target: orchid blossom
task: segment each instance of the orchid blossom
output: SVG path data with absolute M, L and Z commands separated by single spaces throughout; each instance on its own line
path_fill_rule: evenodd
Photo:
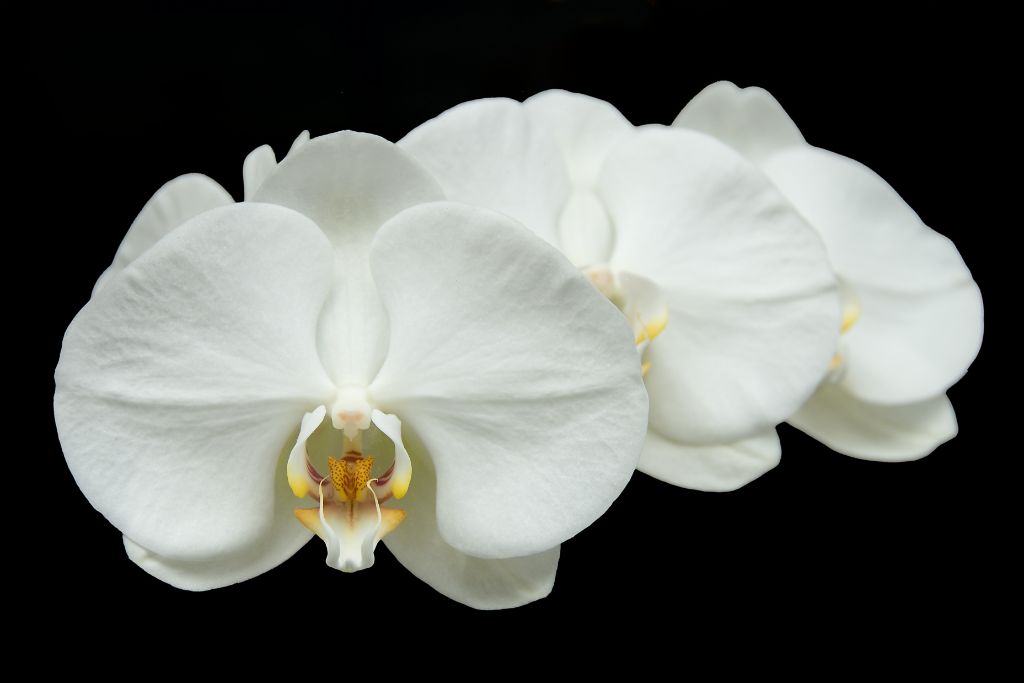
M 634 127 L 610 104 L 578 94 L 548 90 L 521 103 L 501 98 L 464 103 L 419 126 L 400 142 L 438 178 L 449 197 L 507 213 L 562 250 L 627 317 L 643 358 L 651 404 L 648 434 L 638 469 L 675 485 L 712 491 L 734 490 L 776 466 L 781 452 L 774 426 L 789 417 L 815 389 L 834 352 L 839 325 L 838 292 L 819 237 L 754 165 L 709 135 L 659 126 Z
M 911 460 L 927 455 L 958 432 L 955 414 L 945 392 L 964 375 L 979 351 L 983 333 L 983 307 L 980 291 L 953 243 L 924 224 L 886 181 L 855 160 L 809 145 L 775 98 L 760 88 L 741 89 L 726 81 L 708 86 L 683 109 L 672 125 L 713 135 L 757 164 L 821 235 L 840 283 L 843 302 L 842 334 L 828 376 L 809 400 L 788 422 L 837 451 L 854 457 L 883 461 Z
M 480 608 L 506 608 L 545 596 L 552 586 L 561 544 L 602 514 L 625 486 L 640 454 L 648 404 L 632 337 L 615 310 L 563 256 L 510 219 L 491 211 L 449 202 L 431 175 L 393 144 L 371 135 L 343 132 L 304 141 L 280 163 L 246 175 L 246 203 L 234 204 L 213 190 L 207 211 L 180 210 L 181 226 L 158 220 L 159 230 L 131 230 L 118 254 L 124 257 L 67 329 L 56 374 L 55 418 L 68 465 L 88 500 L 123 533 L 128 556 L 149 573 L 177 587 L 199 590 L 228 585 L 267 571 L 292 555 L 315 534 L 325 540 L 328 564 L 346 572 L 371 566 L 379 540 L 414 574 L 452 599 Z

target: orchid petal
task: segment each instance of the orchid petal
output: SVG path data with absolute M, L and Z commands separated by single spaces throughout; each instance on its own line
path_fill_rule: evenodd
M 94 295 L 116 274 L 121 271 L 166 235 L 189 219 L 207 210 L 232 204 L 234 200 L 220 185 L 205 175 L 197 174 L 187 174 L 175 178 L 163 185 L 144 206 L 130 227 L 118 248 L 111 266 L 100 276 L 93 291 Z
M 153 247 L 93 298 L 68 327 L 56 373 L 55 419 L 69 469 L 89 501 L 132 541 L 169 561 L 200 562 L 248 550 L 265 542 L 275 523 L 273 501 L 284 455 L 294 442 L 296 429 L 305 411 L 330 399 L 335 391 L 319 362 L 315 345 L 316 322 L 328 294 L 332 277 L 329 245 L 315 225 L 300 214 L 280 207 L 245 203 L 214 209 L 194 218 Z
M 265 144 L 255 149 L 247 155 L 243 162 L 243 196 L 246 201 L 251 201 L 258 189 L 269 175 L 277 168 L 277 162 L 275 154 L 271 146 Z
M 408 209 L 381 228 L 369 257 L 392 326 L 387 360 L 368 391 L 378 407 L 397 414 L 424 441 L 438 474 L 438 525 L 442 538 L 456 549 L 478 557 L 496 558 L 529 555 L 552 548 L 587 526 L 603 513 L 626 484 L 638 457 L 646 421 L 646 399 L 631 331 L 620 313 L 563 256 L 511 220 L 492 211 L 450 203 L 437 203 Z
M 764 169 L 789 199 L 821 234 L 837 273 L 859 298 L 860 318 L 842 338 L 849 357 L 841 383 L 846 390 L 865 401 L 882 404 L 899 404 L 923 401 L 936 397 L 962 377 L 979 351 L 983 333 L 983 306 L 980 292 L 953 243 L 927 226 L 885 181 L 861 163 L 824 150 L 808 147 L 783 151 L 764 162 Z
M 638 466 L 638 470 L 672 485 L 709 492 L 723 492 L 735 490 L 747 484 L 773 468 L 780 462 L 781 446 L 777 433 L 773 428 L 760 434 L 732 443 L 700 446 L 681 443 L 665 437 L 653 430 L 649 431 Z
M 841 386 L 825 382 L 801 410 L 788 420 L 791 424 L 839 453 L 863 459 L 890 462 L 914 460 L 925 456 L 957 434 L 958 428 L 953 407 L 945 395 L 921 402 L 902 405 L 878 405 L 861 400 L 852 395 Z
M 550 131 L 558 142 L 570 178 L 574 187 L 593 188 L 597 186 L 602 168 L 607 156 L 616 143 L 635 132 L 634 126 L 611 104 L 585 95 L 558 90 L 549 90 L 530 97 L 522 105 L 536 126 Z
M 769 92 L 757 87 L 739 88 L 729 81 L 721 81 L 708 86 L 688 103 L 673 122 L 673 126 L 699 131 L 710 135 L 731 146 L 752 161 L 760 162 L 775 152 L 789 146 L 804 144 L 804 139 L 798 128 L 775 98 Z
M 661 435 L 690 444 L 730 443 L 767 431 L 796 411 L 815 389 L 835 351 L 840 324 L 837 288 L 820 239 L 756 167 L 720 142 L 697 132 L 651 126 L 619 144 L 608 159 L 602 179 L 602 192 L 617 229 L 617 241 L 610 265 L 616 270 L 642 274 L 663 289 L 669 313 L 666 329 L 649 349 L 647 384 L 651 397 L 651 424 Z
M 416 481 L 401 505 L 409 513 L 403 523 L 382 541 L 402 565 L 417 577 L 445 596 L 476 609 L 501 609 L 519 606 L 542 598 L 549 594 L 554 582 L 560 551 L 558 546 L 533 555 L 506 559 L 483 559 L 466 555 L 445 542 L 438 529 L 436 507 L 436 477 L 428 457 L 423 456 L 421 448 L 415 464 Z
M 335 270 L 334 286 L 318 328 L 319 351 L 329 374 L 337 385 L 353 384 L 365 386 L 376 373 L 386 353 L 387 324 L 367 261 L 369 246 L 378 228 L 391 217 L 409 206 L 443 198 L 441 189 L 422 167 L 394 145 L 377 136 L 347 131 L 311 139 L 281 162 L 256 193 L 255 200 L 293 208 L 316 222 L 334 246 Z
M 154 577 L 178 588 L 195 591 L 215 589 L 250 579 L 272 569 L 289 558 L 309 541 L 312 534 L 296 521 L 293 510 L 296 502 L 287 484 L 283 466 L 285 460 L 282 456 L 275 480 L 272 524 L 257 540 L 229 553 L 219 554 L 214 558 L 191 561 L 165 558 L 146 549 L 125 536 L 123 542 L 129 558 Z
M 482 99 L 461 104 L 412 130 L 398 145 L 416 157 L 440 182 L 448 199 L 497 210 L 521 222 L 551 244 L 558 246 L 558 218 L 570 192 L 569 181 L 557 141 L 548 131 L 533 124 L 522 104 L 508 99 Z

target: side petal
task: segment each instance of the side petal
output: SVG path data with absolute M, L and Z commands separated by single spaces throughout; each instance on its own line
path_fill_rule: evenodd
M 257 191 L 267 177 L 273 173 L 277 166 L 276 157 L 271 146 L 267 145 L 262 145 L 251 152 L 245 159 L 243 163 L 244 200 L 252 201 Z M 286 157 L 293 154 L 310 140 L 309 132 L 304 130 L 293 142 Z
M 619 140 L 634 133 L 635 129 L 629 121 L 611 104 L 589 96 L 558 90 L 549 90 L 528 98 L 522 105 L 536 126 L 551 131 L 558 143 L 572 184 L 578 187 L 593 188 L 597 186 L 601 170 L 608 154 Z
M 652 429 L 648 434 L 638 466 L 638 470 L 665 482 L 685 488 L 711 492 L 725 492 L 735 490 L 749 483 L 775 467 L 781 460 L 781 447 L 777 432 L 773 429 L 749 438 L 732 443 L 701 446 L 684 444 L 662 436 Z
M 192 219 L 142 256 L 86 305 L 67 330 L 55 376 L 55 419 L 64 454 L 75 479 L 93 506 L 135 543 L 170 561 L 208 561 L 263 543 L 274 522 L 274 500 L 283 449 L 291 447 L 303 413 L 333 397 L 334 390 L 315 353 L 315 326 L 331 283 L 331 259 L 327 241 L 311 221 L 285 208 L 247 203 L 216 209 Z
M 296 521 L 293 509 L 296 505 L 296 500 L 289 489 L 283 469 L 285 458 L 281 457 L 275 481 L 272 524 L 259 539 L 236 550 L 211 559 L 194 561 L 165 558 L 144 548 L 124 535 L 123 542 L 129 558 L 152 576 L 180 589 L 195 591 L 215 589 L 248 580 L 274 568 L 289 558 L 310 540 L 312 533 Z
M 955 436 L 958 430 L 955 413 L 951 404 L 945 395 L 930 400 L 897 406 L 873 404 L 856 398 L 841 386 L 825 382 L 804 407 L 788 420 L 791 424 L 839 453 L 867 460 L 894 462 L 919 459 Z
M 551 244 L 558 245 L 558 219 L 570 193 L 569 180 L 558 143 L 551 133 L 534 125 L 522 104 L 509 99 L 484 99 L 463 103 L 422 124 L 399 141 L 398 145 L 416 157 L 440 182 L 448 199 L 493 209 L 515 218 Z
M 435 180 L 415 161 L 392 143 L 376 136 L 348 131 L 343 131 L 310 140 L 291 153 L 263 183 L 255 195 L 255 200 L 289 207 L 309 217 L 319 225 L 334 247 L 335 271 L 334 286 L 318 328 L 319 350 L 325 366 L 336 384 L 366 385 L 376 373 L 386 352 L 387 324 L 367 263 L 368 248 L 380 226 L 397 213 L 410 206 L 443 198 L 443 193 Z
M 649 126 L 618 145 L 607 161 L 601 189 L 618 231 L 612 267 L 647 277 L 663 289 L 669 314 L 664 332 L 649 347 L 647 384 L 651 397 L 651 426 L 662 435 L 684 443 L 699 444 L 731 443 L 770 429 L 793 414 L 814 391 L 835 351 L 840 324 L 837 286 L 819 237 L 757 168 L 723 144 L 699 132 Z
M 417 577 L 445 596 L 476 609 L 502 609 L 520 606 L 547 596 L 553 587 L 560 551 L 557 547 L 529 556 L 504 559 L 484 559 L 468 555 L 447 544 L 438 530 L 436 508 L 436 478 L 429 458 L 420 456 L 415 461 L 415 484 L 401 504 L 408 514 L 403 523 L 382 541 L 401 564 Z
M 821 234 L 837 273 L 859 298 L 860 318 L 842 339 L 849 357 L 842 383 L 846 390 L 869 403 L 900 404 L 929 400 L 942 393 L 962 377 L 978 353 L 983 335 L 983 307 L 981 293 L 953 243 L 927 226 L 885 181 L 859 162 L 824 150 L 810 147 L 783 151 L 764 162 L 763 168 L 780 189 Z
M 93 291 L 93 296 L 115 275 L 121 271 L 166 235 L 192 217 L 211 209 L 232 204 L 234 200 L 220 185 L 205 175 L 197 174 L 186 174 L 173 179 L 162 186 L 145 205 L 130 227 L 118 248 L 111 266 L 102 274 Z
M 262 145 L 248 154 L 243 162 L 243 194 L 245 201 L 252 201 L 256 192 L 266 178 L 273 172 L 277 165 L 275 153 L 270 145 Z
M 438 474 L 438 525 L 443 539 L 458 550 L 479 557 L 498 558 L 528 555 L 552 548 L 589 525 L 604 512 L 626 484 L 638 457 L 646 425 L 647 402 L 631 331 L 623 316 L 561 254 L 509 219 L 491 211 L 450 203 L 435 203 L 406 210 L 383 227 L 371 251 L 371 265 L 390 319 L 392 332 L 387 360 L 368 391 L 380 409 L 395 413 L 423 440 Z
M 672 126 L 699 131 L 710 135 L 731 146 L 752 161 L 759 162 L 781 149 L 795 145 L 803 145 L 805 141 L 796 125 L 773 96 L 763 89 L 756 87 L 739 88 L 729 81 L 720 81 L 705 88 L 687 104 L 674 121 Z

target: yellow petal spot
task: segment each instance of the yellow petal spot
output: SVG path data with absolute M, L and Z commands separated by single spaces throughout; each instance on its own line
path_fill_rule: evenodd
M 843 362 L 843 358 L 840 354 L 836 353 L 832 358 L 829 365 L 829 370 L 832 371 L 837 369 L 841 366 Z
M 379 540 L 392 531 L 405 519 L 407 513 L 403 510 L 390 508 L 380 508 L 381 518 L 381 526 L 377 533 L 377 539 Z
M 651 362 L 649 361 L 644 361 L 641 366 L 642 376 L 646 376 L 646 375 L 649 370 L 651 366 Z
M 850 302 L 844 307 L 842 315 L 841 327 L 840 329 L 841 333 L 845 333 L 850 330 L 859 319 L 860 313 L 860 307 L 855 303 Z
M 304 498 L 309 492 L 309 486 L 306 478 L 293 471 L 292 467 L 288 467 L 287 475 L 289 485 L 294 495 L 299 498 Z
M 402 499 L 406 494 L 410 485 L 411 479 L 411 470 L 404 476 L 397 476 L 392 481 L 391 492 L 395 499 Z
M 373 457 L 347 456 L 341 459 L 329 458 L 328 463 L 332 482 L 335 489 L 345 501 L 360 501 L 365 498 L 367 482 L 370 478 L 373 462 Z
M 635 344 L 639 345 L 642 341 L 653 341 L 656 337 L 662 333 L 667 325 L 668 319 L 667 313 L 662 313 L 652 320 L 646 323 L 636 337 Z

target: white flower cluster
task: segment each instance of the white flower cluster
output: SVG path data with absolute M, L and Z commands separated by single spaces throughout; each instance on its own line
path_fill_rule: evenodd
M 982 343 L 981 293 L 952 243 L 923 224 L 885 181 L 856 161 L 810 146 L 771 94 L 722 82 L 706 88 L 668 125 L 633 126 L 610 104 L 582 95 L 550 90 L 520 102 L 498 98 L 464 103 L 423 124 L 396 143 L 349 130 L 313 138 L 303 132 L 280 163 L 268 146 L 253 151 L 243 163 L 244 203 L 203 175 L 184 175 L 164 185 L 140 212 L 88 302 L 67 330 L 56 374 L 55 419 L 68 465 L 89 501 L 123 533 L 128 556 L 149 573 L 177 587 L 201 591 L 242 581 L 275 567 L 317 534 L 326 544 L 328 565 L 347 572 L 369 567 L 381 540 L 411 572 L 450 598 L 478 608 L 511 608 L 548 595 L 562 543 L 594 522 L 623 490 L 635 469 L 681 487 L 722 492 L 745 485 L 777 464 L 782 450 L 774 427 L 785 420 L 842 454 L 890 462 L 922 457 L 956 433 L 956 419 L 944 392 L 965 373 Z

